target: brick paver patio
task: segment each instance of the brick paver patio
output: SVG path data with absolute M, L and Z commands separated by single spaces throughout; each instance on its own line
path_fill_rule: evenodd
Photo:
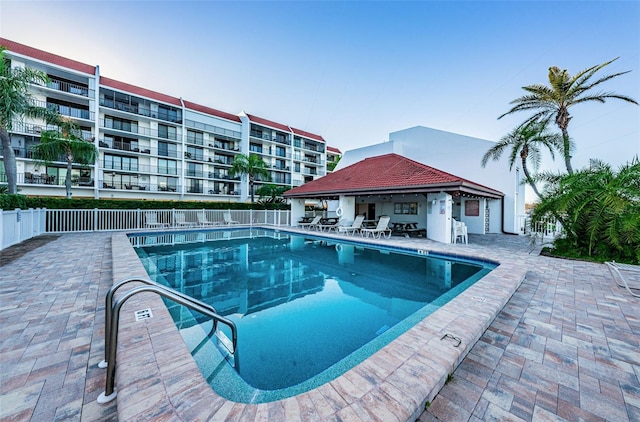
M 604 265 L 533 256 L 525 238 L 497 236 L 471 237 L 469 246 L 451 246 L 469 251 L 489 248 L 499 253 L 519 254 L 529 270 L 523 283 L 427 409 L 419 421 L 534 420 L 589 420 L 640 421 L 640 301 L 615 285 Z M 105 406 L 96 403 L 97 395 L 104 390 L 104 371 L 95 366 L 103 358 L 104 296 L 111 283 L 111 233 L 63 235 L 16 253 L 16 249 L 0 251 L 0 420 L 83 420 L 117 420 L 115 401 Z
M 535 267 L 530 269 L 524 282 L 476 345 L 454 373 L 454 379 L 445 386 L 424 414 L 419 421 L 557 421 L 640 421 L 640 302 L 615 285 L 604 265 L 539 257 Z

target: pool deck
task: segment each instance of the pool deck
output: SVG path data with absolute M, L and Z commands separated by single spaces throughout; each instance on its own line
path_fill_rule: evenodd
M 124 306 L 117 371 L 118 399 L 104 406 L 95 401 L 104 388 L 105 371 L 96 367 L 104 352 L 104 296 L 115 276 L 140 272 L 140 266 L 120 257 L 129 253 L 120 236 L 110 233 L 66 234 L 40 243 L 37 239 L 0 251 L 0 420 L 252 420 L 336 420 L 351 421 L 386 420 L 454 421 L 507 420 L 591 420 L 640 421 L 640 301 L 614 283 L 604 265 L 543 257 L 530 247 L 527 238 L 501 235 L 470 236 L 470 245 L 445 245 L 425 240 L 394 237 L 381 243 L 498 260 L 502 265 L 490 281 L 495 290 L 468 290 L 463 298 L 429 321 L 419 324 L 395 342 L 335 381 L 298 397 L 262 405 L 243 405 L 225 401 L 195 379 L 202 378 L 192 359 L 175 359 L 187 350 L 174 327 L 168 326 L 157 297 L 142 295 Z M 155 318 L 135 323 L 131 311 L 151 305 Z M 460 349 L 439 337 L 446 332 L 463 339 Z M 459 364 L 445 385 L 451 367 Z M 425 409 L 422 397 L 429 399 L 429 406 Z

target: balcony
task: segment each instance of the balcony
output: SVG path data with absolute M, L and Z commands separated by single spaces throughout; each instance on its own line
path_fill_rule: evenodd
M 112 100 L 111 99 L 101 98 L 99 102 L 101 106 L 115 110 L 121 111 L 146 117 L 161 120 L 172 123 L 182 123 L 181 117 L 163 110 L 156 109 L 152 110 L 149 106 L 138 104 L 130 104 Z
M 211 148 L 222 149 L 220 150 L 237 152 L 239 151 L 239 147 L 234 143 L 228 142 L 223 142 L 216 140 L 213 144 L 209 143 L 208 146 Z
M 190 134 L 187 134 L 187 143 L 203 146 L 204 145 L 204 141 L 202 137 L 197 137 Z
M 55 90 L 85 97 L 93 96 L 93 90 L 89 90 L 88 86 L 79 84 L 72 83 L 60 80 L 50 76 L 49 77 L 51 81 L 45 87 Z
M 56 130 L 60 129 L 57 126 L 41 124 L 27 123 L 16 121 L 12 121 L 12 128 L 9 132 L 16 133 L 29 134 L 31 135 L 40 136 L 41 132 L 48 130 Z M 93 135 L 90 131 L 86 131 L 82 130 L 81 133 L 81 137 L 85 140 L 93 141 Z
M 68 106 L 51 103 L 47 103 L 46 106 L 48 109 L 53 110 L 64 116 L 88 120 L 93 120 L 95 116 L 95 113 L 85 109 L 76 108 Z
M 204 178 L 204 171 L 200 170 L 188 169 L 185 171 L 185 175 L 186 177 L 197 178 Z
M 184 155 L 185 159 L 195 161 L 205 162 L 204 155 L 201 153 L 188 152 L 184 152 Z M 211 159 L 210 162 L 214 162 Z
M 161 131 L 155 130 L 145 127 L 140 127 L 135 124 L 124 124 L 120 121 L 115 121 L 104 119 L 102 119 L 100 123 L 102 128 L 115 130 L 144 136 L 149 137 L 177 141 L 178 137 L 177 133 L 169 133 Z

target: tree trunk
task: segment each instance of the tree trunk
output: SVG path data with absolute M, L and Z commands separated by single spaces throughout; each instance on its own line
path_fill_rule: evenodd
M 564 151 L 563 152 L 564 156 L 565 164 L 568 174 L 573 174 L 573 169 L 571 163 L 570 139 L 568 132 L 566 128 L 562 128 L 563 146 Z
M 563 153 L 565 164 L 568 174 L 573 174 L 573 169 L 571 163 L 571 149 L 570 138 L 568 132 L 568 125 L 571 118 L 566 108 L 561 107 L 557 113 L 555 121 L 557 125 L 560 129 L 562 133 L 563 141 Z
M 249 184 L 251 201 L 252 205 L 254 202 L 254 179 L 252 175 L 249 175 Z
M 525 155 L 526 156 L 521 156 L 523 172 L 525 176 L 527 182 L 532 188 L 534 192 L 540 199 L 541 195 L 538 190 L 529 173 L 528 169 L 526 165 L 526 160 L 527 156 Z
M 71 180 L 72 176 L 72 168 L 73 160 L 72 156 L 68 155 L 67 158 L 67 170 L 65 180 L 66 194 L 66 198 L 71 200 L 72 194 L 71 190 L 72 184 Z
M 15 155 L 12 147 L 10 137 L 7 131 L 3 127 L 0 131 L 0 136 L 2 143 L 3 160 L 4 164 L 5 172 L 7 176 L 8 192 L 10 194 L 17 194 L 17 171 Z

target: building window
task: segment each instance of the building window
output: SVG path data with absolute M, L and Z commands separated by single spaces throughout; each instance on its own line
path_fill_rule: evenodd
M 189 130 L 187 130 L 187 142 L 194 144 L 201 145 L 205 144 L 204 143 L 203 137 L 203 133 Z
M 187 192 L 190 193 L 203 193 L 203 184 L 201 180 L 197 179 L 187 179 Z
M 417 215 L 417 211 L 418 207 L 416 202 L 411 202 L 413 203 L 395 203 L 394 206 L 394 214 Z
M 104 168 L 107 169 L 119 170 L 132 171 L 138 171 L 138 159 L 134 157 L 122 156 L 118 156 L 105 154 L 104 159 Z
M 177 175 L 177 162 L 172 160 L 160 159 L 158 159 L 158 173 L 163 174 Z
M 177 145 L 172 143 L 164 142 L 158 142 L 158 156 L 178 158 L 177 157 Z
M 185 154 L 185 158 L 191 160 L 204 161 L 203 153 L 203 149 L 189 146 L 188 145 Z
M 134 133 L 138 132 L 137 122 L 110 116 L 105 116 L 104 122 L 106 128 L 125 131 Z
M 187 169 L 186 176 L 191 177 L 203 177 L 203 165 L 201 164 L 189 162 L 188 164 L 187 162 Z
M 176 127 L 159 124 L 158 127 L 158 137 L 166 139 L 175 140 L 177 139 L 177 129 Z
M 158 176 L 157 179 L 158 186 L 157 186 L 159 191 L 177 192 L 177 178 L 170 177 Z

